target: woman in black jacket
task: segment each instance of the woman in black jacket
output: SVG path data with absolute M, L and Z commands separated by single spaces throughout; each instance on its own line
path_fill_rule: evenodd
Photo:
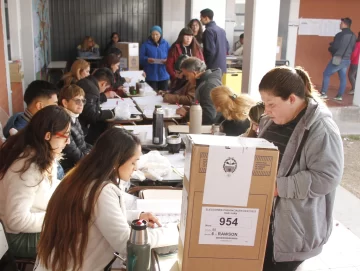
M 85 142 L 85 137 L 78 119 L 79 114 L 81 114 L 83 110 L 84 104 L 86 103 L 85 94 L 83 89 L 76 85 L 72 84 L 65 87 L 60 91 L 59 100 L 60 105 L 64 108 L 71 118 L 70 143 L 64 148 L 63 153 L 64 154 L 63 158 L 60 162 L 65 172 L 69 171 L 79 160 L 90 152 L 92 145 Z
M 116 48 L 116 44 L 120 41 L 120 37 L 119 33 L 115 32 L 114 31 L 111 35 L 109 43 L 107 44 L 104 51 L 104 55 L 108 55 L 109 54 L 109 50 L 112 48 Z

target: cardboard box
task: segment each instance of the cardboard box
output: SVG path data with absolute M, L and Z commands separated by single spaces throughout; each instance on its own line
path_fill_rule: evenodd
M 10 82 L 13 83 L 17 83 L 22 82 L 24 75 L 22 71 L 17 72 L 19 73 L 10 73 Z
M 276 60 L 281 60 L 281 56 L 282 44 L 282 37 L 278 37 L 277 42 L 276 58 Z
M 227 72 L 223 74 L 222 81 L 223 85 L 224 85 L 230 88 L 233 92 L 237 94 L 241 94 L 242 82 L 242 70 L 233 68 L 227 68 Z
M 15 74 L 20 72 L 21 68 L 21 65 L 20 61 L 11 61 L 13 62 L 9 62 L 9 69 L 10 73 L 11 73 Z
M 122 52 L 122 56 L 120 62 L 120 67 L 121 69 L 125 69 L 131 71 L 138 71 L 139 69 L 139 43 L 122 42 L 118 42 L 117 46 Z
M 219 270 L 236 271 L 240 270 L 253 271 L 262 271 L 269 227 L 278 162 L 278 152 L 276 147 L 265 140 L 260 139 L 206 135 L 188 135 L 185 139 L 186 147 L 184 184 L 183 188 L 178 259 L 179 269 L 183 271 L 212 271 Z

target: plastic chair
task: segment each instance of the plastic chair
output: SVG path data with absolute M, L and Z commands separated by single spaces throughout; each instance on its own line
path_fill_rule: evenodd
M 6 253 L 6 261 L 4 264 L 4 266 L 0 265 L 0 270 L 13 271 L 25 271 L 28 264 L 29 265 L 34 265 L 35 263 L 35 259 L 22 258 L 14 257 L 10 251 L 8 249 L 8 242 L 5 230 L 5 228 L 2 221 L 0 219 L 0 256 L 3 258 Z

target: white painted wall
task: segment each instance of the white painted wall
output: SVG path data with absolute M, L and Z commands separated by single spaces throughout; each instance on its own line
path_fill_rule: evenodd
M 258 90 L 258 86 L 262 78 L 269 70 L 273 68 L 276 58 L 277 41 L 280 6 L 280 0 L 255 0 L 251 1 L 246 1 L 245 12 L 245 25 L 246 41 L 244 44 L 242 92 L 248 93 L 256 99 L 260 100 L 260 95 Z
M 293 67 L 295 66 L 296 50 L 297 40 L 299 21 L 300 0 L 291 0 L 290 5 L 289 23 L 288 30 L 287 48 L 286 55 L 286 59 L 290 61 L 290 66 Z
M 21 50 L 23 62 L 24 76 L 24 89 L 33 81 L 36 79 L 35 68 L 35 60 L 34 43 L 33 20 L 33 15 L 32 0 L 21 0 L 20 10 L 21 24 L 21 31 L 20 36 L 22 47 L 21 45 Z
M 21 37 L 21 26 L 20 5 L 20 0 L 10 0 L 12 1 L 8 1 L 9 21 L 10 40 L 11 44 L 10 43 L 11 49 L 11 56 L 13 60 L 18 59 L 22 59 Z
M 187 23 L 185 20 L 185 0 L 170 0 L 166 1 L 162 1 L 163 33 L 163 38 L 168 41 L 170 45 L 175 42 L 181 29 L 184 28 Z
M 8 46 L 7 39 L 6 26 L 5 11 L 5 7 L 4 2 L 5 1 L 1 0 L 1 9 L 2 23 L 3 29 L 2 29 L 4 40 L 4 48 L 5 64 L 6 80 L 8 96 L 9 115 L 12 115 L 13 110 L 12 107 L 12 95 L 10 79 L 9 65 L 7 63 L 9 57 L 8 56 Z

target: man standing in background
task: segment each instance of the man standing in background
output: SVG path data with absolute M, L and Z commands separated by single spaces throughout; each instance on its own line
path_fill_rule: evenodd
M 327 94 L 330 78 L 330 76 L 337 72 L 339 76 L 340 80 L 340 84 L 338 92 L 334 100 L 342 101 L 342 97 L 345 91 L 347 81 L 346 76 L 347 70 L 350 64 L 350 57 L 354 48 L 356 41 L 356 37 L 350 29 L 352 21 L 350 18 L 342 18 L 341 21 L 340 28 L 342 31 L 336 34 L 333 41 L 328 49 L 332 56 L 332 58 L 328 64 L 323 74 L 323 79 L 321 93 L 321 97 L 325 99 L 328 97 Z
M 214 13 L 211 9 L 205 9 L 200 12 L 200 19 L 202 24 L 207 28 L 203 34 L 203 42 L 204 58 L 208 69 L 215 69 L 220 68 L 223 74 L 226 72 L 226 56 L 229 49 L 229 44 L 226 38 L 225 30 L 216 25 L 215 21 L 213 21 Z

